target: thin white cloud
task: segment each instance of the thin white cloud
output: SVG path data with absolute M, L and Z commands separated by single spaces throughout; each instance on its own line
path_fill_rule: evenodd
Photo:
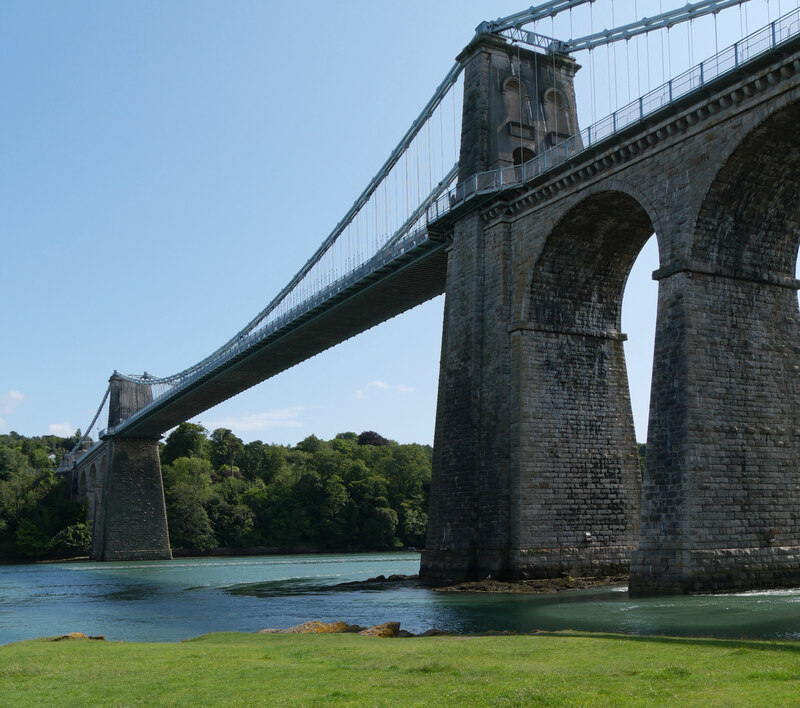
M 385 390 L 389 390 L 390 386 L 385 382 L 378 380 L 373 380 L 365 385 L 364 388 L 356 390 L 355 397 L 361 399 L 365 398 L 370 394 Z
M 70 437 L 75 432 L 75 428 L 68 422 L 62 423 L 51 423 L 48 427 L 49 434 L 55 435 L 61 437 Z
M 200 423 L 208 430 L 212 431 L 218 428 L 227 428 L 235 432 L 248 432 L 281 428 L 301 428 L 303 424 L 299 418 L 305 409 L 302 405 L 289 408 L 260 413 L 246 414 L 239 416 L 230 416 L 216 419 L 204 420 Z
M 414 387 L 403 384 L 398 384 L 396 387 L 397 391 L 401 393 L 410 393 L 414 391 Z
M 22 392 L 14 390 L 9 390 L 8 392 L 0 396 L 0 415 L 7 416 L 11 415 L 24 400 L 24 395 Z

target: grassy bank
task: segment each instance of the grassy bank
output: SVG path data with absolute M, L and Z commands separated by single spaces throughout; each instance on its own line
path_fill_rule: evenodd
M 565 633 L 525 636 L 380 639 L 350 635 L 256 635 L 221 633 L 177 644 L 141 644 L 75 640 L 57 642 L 36 640 L 0 647 L 0 704 L 4 706 L 52 705 L 65 706 L 312 705 L 385 706 L 433 705 L 438 706 L 711 705 L 797 705 L 800 700 L 800 643 L 630 637 Z

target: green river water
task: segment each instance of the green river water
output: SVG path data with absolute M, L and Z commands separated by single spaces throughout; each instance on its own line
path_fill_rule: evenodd
M 230 630 L 250 632 L 267 627 L 283 628 L 311 619 L 368 625 L 398 620 L 403 628 L 416 634 L 432 628 L 468 634 L 500 629 L 521 631 L 569 629 L 636 634 L 800 639 L 800 589 L 752 592 L 722 595 L 629 597 L 625 586 L 542 595 L 517 595 L 437 593 L 427 589 L 400 587 L 378 590 L 334 588 L 339 583 L 382 575 L 416 573 L 420 562 L 418 553 L 364 554 L 210 558 L 128 563 L 56 563 L 0 566 L 0 644 L 29 638 L 79 632 L 104 635 L 111 640 L 142 641 L 177 641 L 209 632 Z

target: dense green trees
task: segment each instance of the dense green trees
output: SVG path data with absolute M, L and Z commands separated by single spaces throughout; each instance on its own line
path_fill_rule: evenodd
M 370 431 L 361 434 L 343 433 L 328 442 L 311 435 L 293 447 L 270 445 L 257 441 L 245 444 L 228 429 L 215 429 L 209 436 L 198 426 L 183 424 L 170 434 L 161 450 L 170 535 L 173 546 L 194 548 L 258 546 L 325 549 L 387 548 L 424 545 L 431 466 L 431 447 L 418 445 L 400 445 Z
M 173 547 L 203 550 L 218 547 L 240 548 L 258 546 L 287 549 L 370 549 L 425 545 L 432 451 L 430 446 L 397 444 L 374 432 L 342 433 L 327 442 L 311 435 L 294 446 L 271 445 L 256 441 L 245 444 L 228 429 L 220 428 L 208 433 L 201 425 L 185 423 L 177 427 L 160 446 L 170 537 Z M 0 436 L 0 556 L 7 559 L 88 554 L 92 531 L 85 521 L 86 507 L 70 501 L 65 479 L 53 472 L 63 452 L 71 448 L 77 438 L 64 439 L 51 436 L 26 438 L 15 433 Z
M 62 454 L 74 441 L 51 436 L 26 438 L 13 432 L 8 435 L 0 435 L 0 556 L 8 558 L 35 558 L 46 556 L 82 555 L 88 552 L 91 532 L 85 522 L 85 508 L 69 500 L 65 479 L 54 474 L 54 469 Z

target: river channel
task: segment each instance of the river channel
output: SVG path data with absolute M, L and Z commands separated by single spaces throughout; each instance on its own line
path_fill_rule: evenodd
M 334 588 L 339 583 L 383 575 L 417 573 L 420 555 L 413 553 L 210 558 L 128 563 L 102 563 L 80 562 L 0 566 L 0 644 L 31 638 L 77 632 L 105 635 L 110 640 L 141 641 L 177 641 L 209 632 L 231 630 L 249 632 L 268 627 L 282 628 L 313 619 L 368 625 L 398 620 L 403 628 L 417 634 L 434 627 L 462 634 L 497 630 L 533 631 L 567 629 L 662 635 L 800 639 L 800 589 L 718 595 L 630 597 L 625 586 L 541 595 L 518 595 L 439 593 L 425 589 L 403 587 L 375 590 Z

